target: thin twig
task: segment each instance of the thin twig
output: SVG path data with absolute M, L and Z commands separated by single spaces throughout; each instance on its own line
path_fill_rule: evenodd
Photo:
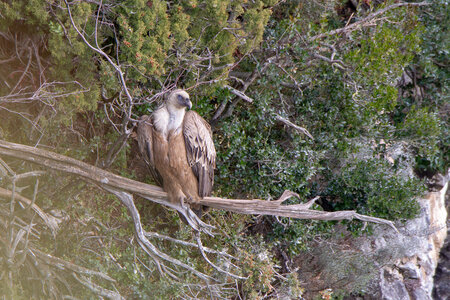
M 73 19 L 71 11 L 69 4 L 66 0 L 63 1 L 65 2 L 68 12 L 69 18 L 73 27 L 86 45 L 91 49 L 105 58 L 113 67 L 116 71 L 118 75 L 124 91 L 130 103 L 132 103 L 133 99 L 127 87 L 123 71 L 122 71 L 120 66 L 113 62 L 111 58 L 103 51 L 99 48 L 92 46 L 86 38 L 80 31 L 76 25 Z
M 217 266 L 211 262 L 205 253 L 205 251 L 201 241 L 200 234 L 199 232 L 195 232 L 197 233 L 195 234 L 198 246 L 198 250 L 199 249 L 202 256 L 208 264 L 209 264 L 215 269 L 221 273 L 225 274 L 233 278 L 238 279 L 244 280 L 248 278 L 246 277 L 244 277 L 233 274 Z
M 43 252 L 35 248 L 30 248 L 30 251 L 35 255 L 42 259 L 46 264 L 58 267 L 60 269 L 65 269 L 70 270 L 77 273 L 92 276 L 97 276 L 101 278 L 113 282 L 117 281 L 104 273 L 85 268 L 59 258 Z
M 165 240 L 182 245 L 192 247 L 196 247 L 199 245 L 192 243 L 177 239 L 164 235 L 154 232 L 146 232 L 145 235 L 150 238 L 156 238 L 161 240 Z M 215 250 L 207 247 L 203 247 L 204 251 L 210 253 L 215 254 L 231 259 L 237 260 L 237 258 L 225 252 Z

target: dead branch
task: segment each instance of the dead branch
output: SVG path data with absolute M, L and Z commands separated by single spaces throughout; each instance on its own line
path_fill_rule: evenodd
M 313 136 L 304 128 L 297 125 L 293 123 L 287 119 L 277 114 L 275 116 L 276 120 L 277 120 L 283 123 L 288 126 L 293 128 L 299 132 L 304 134 L 306 135 L 313 140 L 314 140 Z
M 324 61 L 331 64 L 333 66 L 335 66 L 342 70 L 346 70 L 344 69 L 347 68 L 346 64 L 341 60 L 336 60 L 332 58 L 329 58 L 319 54 L 313 53 L 312 55 L 313 57 Z
M 162 240 L 164 240 L 179 244 L 186 246 L 198 248 L 198 244 L 193 243 L 173 238 L 169 236 L 164 235 L 154 232 L 147 232 L 146 231 L 145 236 L 149 238 L 156 238 Z M 237 258 L 225 252 L 215 250 L 207 247 L 202 247 L 205 252 L 214 254 L 218 255 L 231 259 L 237 260 Z
M 229 89 L 231 93 L 240 98 L 250 103 L 254 102 L 252 101 L 254 100 L 243 93 L 245 92 L 242 92 L 228 85 L 224 85 L 225 88 Z
M 80 275 L 79 277 L 74 273 L 73 272 L 73 277 L 79 282 L 83 285 L 85 286 L 95 293 L 100 296 L 106 297 L 113 300 L 121 300 L 126 298 L 122 297 L 119 293 L 106 289 L 94 283 L 89 279 L 84 276 Z
M 54 217 L 47 214 L 43 211 L 35 204 L 29 199 L 25 197 L 24 197 L 16 192 L 15 195 L 15 199 L 27 206 L 31 205 L 31 209 L 33 209 L 36 213 L 52 231 L 52 232 L 56 232 L 58 229 L 58 224 L 56 220 Z M 11 198 L 12 196 L 12 192 L 10 191 L 0 187 L 0 198 Z
M 72 158 L 44 150 L 24 145 L 12 143 L 0 140 L 0 155 L 5 155 L 17 158 L 70 174 L 75 175 L 100 186 L 106 189 L 136 194 L 148 200 L 176 209 L 186 217 L 190 226 L 197 230 L 209 233 L 212 227 L 204 223 L 188 208 L 182 207 L 178 204 L 170 203 L 167 199 L 167 194 L 159 187 L 147 184 L 122 177 L 85 163 Z M 250 200 L 244 199 L 228 199 L 216 197 L 206 197 L 201 200 L 201 204 L 207 206 L 243 214 L 268 215 L 288 217 L 302 219 L 327 220 L 345 220 L 357 219 L 364 221 L 382 224 L 395 228 L 393 222 L 379 218 L 361 215 L 353 211 L 344 211 L 330 212 L 320 211 L 309 209 L 316 199 L 314 199 L 305 204 L 281 205 L 284 201 L 292 197 L 299 197 L 298 195 L 287 190 L 278 201 L 270 201 L 255 199 Z
M 112 193 L 117 196 L 128 209 L 132 217 L 135 229 L 136 236 L 139 244 L 142 248 L 154 261 L 159 270 L 162 275 L 166 274 L 170 275 L 173 279 L 178 279 L 175 275 L 170 272 L 160 260 L 166 261 L 190 271 L 197 276 L 208 282 L 215 279 L 207 275 L 198 271 L 192 267 L 160 251 L 152 244 L 148 240 L 144 231 L 140 220 L 140 216 L 138 211 L 134 204 L 133 197 L 130 193 L 125 192 L 116 190 L 111 188 L 106 188 L 104 189 Z
M 244 277 L 233 274 L 221 268 L 210 261 L 206 254 L 204 250 L 204 245 L 203 247 L 201 240 L 200 235 L 197 231 L 196 236 L 196 238 L 198 246 L 198 248 L 200 251 L 202 256 L 208 264 L 221 273 L 226 274 L 226 275 L 236 279 L 247 279 L 247 277 Z
M 116 280 L 101 272 L 96 271 L 82 267 L 54 256 L 48 254 L 41 251 L 37 249 L 30 249 L 30 251 L 44 261 L 46 264 L 54 266 L 60 269 L 65 269 L 81 274 L 92 276 L 97 276 L 104 279 L 112 282 L 116 282 Z
M 210 122 L 211 127 L 213 128 L 217 125 L 220 120 L 228 117 L 232 115 L 234 109 L 241 99 L 251 103 L 254 100 L 244 94 L 249 87 L 269 66 L 275 58 L 273 55 L 272 57 L 268 58 L 266 62 L 261 66 L 261 69 L 255 68 L 249 77 L 245 80 L 243 85 L 239 90 L 231 87 L 225 86 L 236 96 L 233 100 L 229 102 L 223 102 L 214 115 Z M 224 112 L 227 105 L 228 107 L 225 113 Z

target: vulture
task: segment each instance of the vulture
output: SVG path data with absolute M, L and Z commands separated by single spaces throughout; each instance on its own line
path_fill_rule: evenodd
M 183 208 L 186 200 L 190 203 L 190 207 L 200 218 L 202 213 L 202 206 L 198 204 L 201 198 L 211 195 L 214 179 L 214 173 L 216 154 L 210 125 L 197 113 L 188 109 L 192 109 L 192 103 L 187 92 L 183 90 L 178 89 L 171 92 L 163 104 L 150 115 L 141 116 L 137 131 L 137 136 L 140 151 L 149 170 L 156 183 L 161 186 L 168 194 L 169 202 L 180 203 Z M 187 223 L 181 214 L 183 222 Z

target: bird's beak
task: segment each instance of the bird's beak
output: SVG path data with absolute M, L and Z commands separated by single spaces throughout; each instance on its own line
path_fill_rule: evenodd
M 192 107 L 192 101 L 191 103 L 190 99 L 186 99 L 186 104 L 185 102 L 186 107 L 190 110 Z

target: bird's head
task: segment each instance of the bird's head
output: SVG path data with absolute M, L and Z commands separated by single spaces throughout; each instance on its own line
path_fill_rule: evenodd
M 187 92 L 183 90 L 179 89 L 175 90 L 176 91 L 171 92 L 167 100 L 167 105 L 168 105 L 177 109 L 182 109 L 186 108 L 191 109 L 192 107 L 192 103 Z

